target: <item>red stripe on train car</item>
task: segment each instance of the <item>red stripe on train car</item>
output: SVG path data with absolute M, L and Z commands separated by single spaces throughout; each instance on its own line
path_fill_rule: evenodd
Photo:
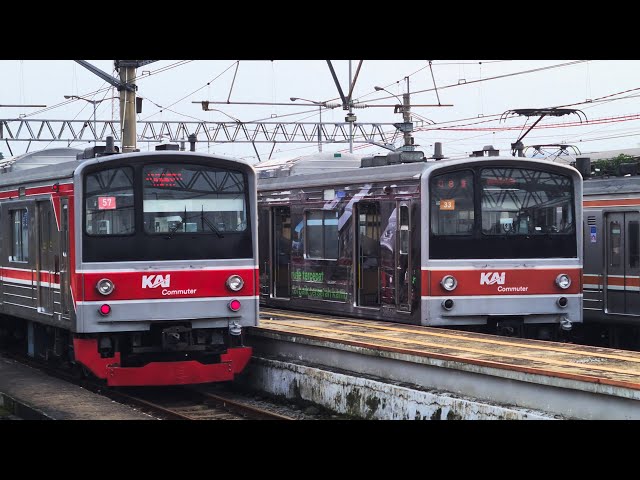
M 498 269 L 487 270 L 422 270 L 422 296 L 437 296 L 512 295 L 569 294 L 581 293 L 582 288 L 582 273 L 580 268 L 550 269 Z M 453 275 L 457 281 L 457 287 L 451 292 L 444 289 L 440 283 L 444 275 Z M 568 274 L 573 282 L 568 289 L 562 289 L 556 285 L 555 281 L 557 276 L 562 273 Z
M 83 272 L 84 296 L 84 301 L 155 299 L 190 298 L 223 297 L 235 296 L 240 297 L 253 296 L 257 295 L 258 285 L 255 280 L 258 274 L 258 269 L 252 268 L 238 268 L 230 267 L 223 270 L 172 270 L 151 272 L 147 271 L 131 272 Z M 114 292 L 107 296 L 103 296 L 96 291 L 96 283 L 104 278 L 111 280 L 115 286 Z M 240 291 L 235 292 L 226 287 L 226 280 L 233 274 L 239 275 L 244 280 L 244 285 Z
M 25 196 L 32 196 L 49 194 L 58 193 L 68 193 L 68 194 L 73 192 L 73 183 L 67 183 L 63 184 L 53 184 L 45 186 L 41 186 L 28 188 L 25 189 Z M 0 192 L 0 199 L 18 197 L 19 193 L 18 189 L 9 190 Z
M 34 283 L 38 280 L 36 271 L 28 270 L 16 269 L 9 267 L 4 267 L 2 278 L 7 281 L 16 280 L 26 281 Z M 60 277 L 58 273 L 40 272 L 39 276 L 40 282 L 49 282 L 51 279 L 53 283 L 59 284 L 59 279 Z
M 633 199 L 626 198 L 624 199 L 611 199 L 583 200 L 583 206 L 590 208 L 604 207 L 617 206 L 635 206 L 640 205 L 640 199 L 637 198 Z

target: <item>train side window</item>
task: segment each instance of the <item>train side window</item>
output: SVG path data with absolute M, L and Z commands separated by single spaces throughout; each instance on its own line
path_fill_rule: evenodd
M 640 225 L 638 221 L 629 221 L 628 228 L 629 261 L 630 268 L 636 268 L 640 267 Z
M 334 260 L 338 258 L 338 247 L 339 241 L 337 212 L 333 211 L 308 211 L 306 214 L 306 226 L 305 230 L 306 248 L 306 254 L 308 258 L 323 259 L 332 259 Z
M 614 221 L 610 223 L 610 240 L 609 265 L 613 267 L 621 265 L 621 253 L 620 249 L 621 241 L 621 227 L 619 223 Z
M 14 210 L 10 210 L 10 214 L 12 229 L 12 251 L 8 261 L 21 262 L 28 262 L 29 258 L 28 243 L 28 226 L 29 224 L 28 211 L 25 207 L 24 209 Z
M 400 249 L 399 254 L 404 255 L 409 254 L 409 207 L 406 205 L 401 205 L 399 211 L 400 209 L 400 220 L 399 224 L 400 234 Z
M 93 236 L 116 235 L 127 235 L 135 233 L 134 218 L 134 210 L 133 169 L 129 167 L 121 167 L 97 172 L 87 175 L 85 186 L 85 203 L 86 207 L 85 226 L 86 233 Z

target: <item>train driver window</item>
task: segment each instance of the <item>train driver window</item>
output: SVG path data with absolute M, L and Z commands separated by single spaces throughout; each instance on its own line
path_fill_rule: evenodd
M 129 167 L 121 167 L 97 172 L 87 175 L 85 185 L 85 230 L 88 235 L 96 236 L 115 235 L 127 235 L 135 233 L 134 218 L 134 210 L 133 169 Z
M 430 180 L 430 198 L 431 230 L 434 235 L 472 235 L 474 219 L 474 200 L 473 173 L 469 171 L 458 171 L 435 176 Z

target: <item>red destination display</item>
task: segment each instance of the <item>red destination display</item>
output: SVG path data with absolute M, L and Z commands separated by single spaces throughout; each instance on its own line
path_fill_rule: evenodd
M 105 210 L 116 209 L 116 197 L 111 196 L 109 197 L 98 197 L 98 209 L 101 210 Z
M 177 182 L 182 180 L 182 173 L 178 172 L 177 173 L 169 172 L 148 172 L 145 178 L 145 182 L 150 183 L 154 187 L 175 187 L 177 184 Z

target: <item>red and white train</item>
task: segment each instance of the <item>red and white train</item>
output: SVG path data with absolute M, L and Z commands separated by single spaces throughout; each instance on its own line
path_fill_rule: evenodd
M 113 386 L 190 384 L 231 380 L 246 367 L 252 352 L 243 342 L 243 328 L 257 324 L 258 304 L 256 185 L 254 169 L 244 162 L 228 158 L 175 150 L 120 154 L 111 146 L 84 150 L 75 160 L 41 166 L 18 161 L 0 176 L 0 333 L 23 337 L 32 357 L 70 359 Z
M 260 297 L 263 305 L 422 325 L 480 330 L 484 332 L 549 339 L 564 338 L 574 325 L 582 323 L 582 235 L 579 227 L 582 217 L 582 180 L 576 168 L 543 160 L 499 156 L 496 150 L 489 149 L 461 160 L 428 159 L 420 152 L 397 152 L 384 156 L 364 158 L 334 158 L 321 154 L 277 167 L 258 166 L 258 192 L 261 290 Z

